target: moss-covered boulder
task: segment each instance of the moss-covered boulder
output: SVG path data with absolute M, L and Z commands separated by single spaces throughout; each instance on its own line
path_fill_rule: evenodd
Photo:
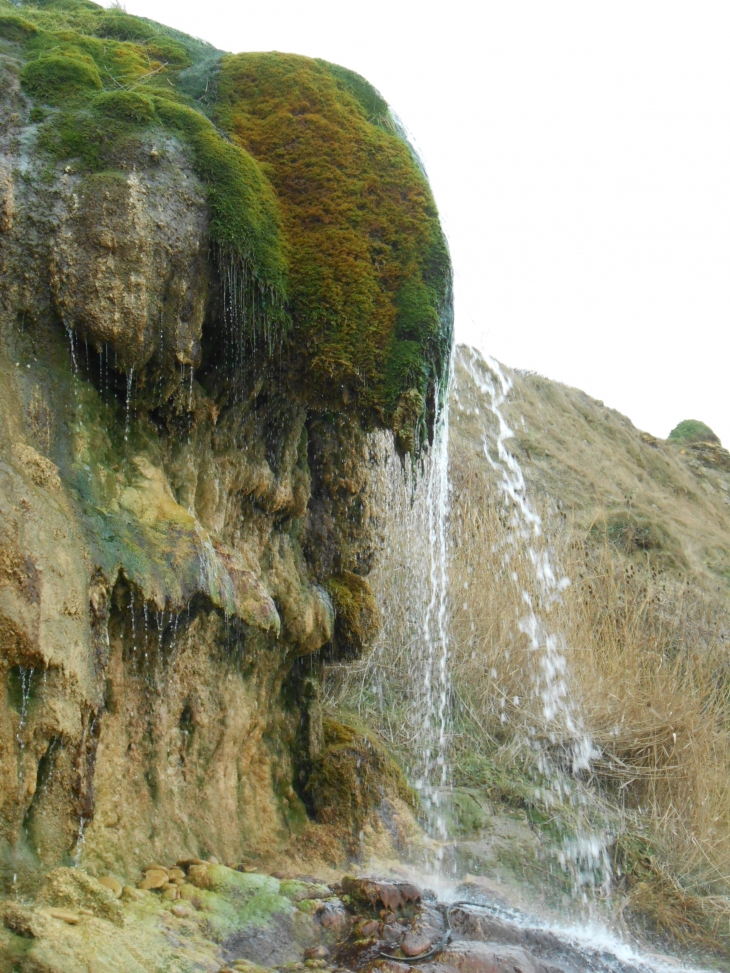
M 317 819 L 336 828 L 343 837 L 356 843 L 365 824 L 376 816 L 385 802 L 396 798 L 413 806 L 415 797 L 401 768 L 387 751 L 381 739 L 353 717 L 329 715 L 323 718 L 323 746 L 315 758 L 307 787 L 307 795 L 315 810 Z
M 683 445 L 705 442 L 714 443 L 720 445 L 720 439 L 706 424 L 698 420 L 686 420 L 679 423 L 670 433 L 668 439 L 669 442 Z
M 120 170 L 140 166 L 134 157 L 148 140 L 153 158 L 170 136 L 183 142 L 207 196 L 209 239 L 218 277 L 214 295 L 227 358 L 235 369 L 252 356 L 286 364 L 292 389 L 308 406 L 358 414 L 366 424 L 392 426 L 402 451 L 417 451 L 428 437 L 447 372 L 452 335 L 451 266 L 434 201 L 421 166 L 382 97 L 360 75 L 325 61 L 277 53 L 228 55 L 167 28 L 84 0 L 47 0 L 18 14 L 8 0 L 1 0 L 0 37 L 17 46 L 22 56 L 21 85 L 33 102 L 40 145 L 48 160 L 112 182 Z M 67 323 L 87 335 L 84 323 L 71 314 Z M 130 368 L 129 355 L 116 356 L 120 370 Z M 101 335 L 91 335 L 98 351 L 106 341 Z M 106 259 L 109 243 L 102 242 L 99 257 Z M 146 345 L 155 329 L 150 316 Z

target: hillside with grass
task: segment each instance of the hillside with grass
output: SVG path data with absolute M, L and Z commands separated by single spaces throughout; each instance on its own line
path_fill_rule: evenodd
M 538 375 L 503 369 L 511 388 L 502 407 L 504 446 L 520 465 L 531 509 L 542 521 L 541 530 L 526 531 L 506 490 L 497 444 L 500 428 L 488 389 L 500 388 L 497 373 L 476 352 L 460 346 L 456 356 L 450 420 L 449 605 L 451 685 L 450 772 L 455 790 L 443 798 L 463 834 L 478 830 L 503 847 L 500 857 L 481 867 L 494 876 L 507 865 L 537 889 L 575 887 L 575 874 L 607 902 L 614 922 L 641 929 L 648 937 L 730 951 L 730 612 L 730 456 L 710 431 L 660 440 L 635 428 L 629 419 L 586 394 Z M 412 741 L 419 736 L 408 711 L 414 660 L 406 645 L 421 635 L 408 621 L 414 595 L 408 557 L 410 528 L 405 503 L 387 525 L 389 563 L 378 571 L 376 588 L 390 608 L 374 654 L 347 671 L 332 669 L 332 701 L 376 724 L 407 767 L 419 765 Z M 554 677 L 564 695 L 558 716 L 545 717 L 545 656 L 530 643 L 525 622 L 528 601 L 565 667 Z M 594 837 L 611 871 L 590 869 L 585 858 L 570 855 L 587 833 Z M 573 751 L 579 731 L 592 740 L 591 769 L 575 769 Z M 530 826 L 506 844 L 499 821 L 515 817 Z M 557 595 L 546 596 L 537 574 L 547 566 L 555 573 Z

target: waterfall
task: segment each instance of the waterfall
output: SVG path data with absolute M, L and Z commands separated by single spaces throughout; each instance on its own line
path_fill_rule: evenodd
M 425 495 L 421 517 L 425 520 L 428 540 L 428 598 L 422 624 L 422 647 L 415 641 L 414 671 L 420 670 L 420 737 L 418 748 L 420 759 L 416 769 L 415 784 L 431 813 L 431 826 L 440 839 L 448 837 L 446 824 L 440 810 L 440 793 L 449 784 L 448 745 L 450 677 L 449 666 L 448 603 L 448 566 L 447 531 L 449 492 L 448 463 L 449 433 L 449 407 L 447 390 L 435 423 L 433 444 L 424 464 L 422 491 Z M 437 385 L 435 399 L 439 402 L 439 390 Z
M 515 455 L 506 446 L 513 434 L 503 411 L 513 384 L 496 360 L 482 359 L 472 349 L 460 353 L 460 360 L 482 396 L 482 401 L 496 421 L 496 436 L 484 435 L 483 454 L 499 478 L 499 487 L 509 511 L 507 536 L 502 557 L 509 577 L 517 588 L 523 609 L 516 626 L 527 639 L 531 671 L 524 676 L 531 684 L 532 698 L 538 700 L 542 719 L 530 729 L 527 744 L 534 754 L 537 768 L 545 784 L 536 790 L 535 797 L 549 811 L 567 800 L 574 808 L 577 825 L 554 851 L 558 861 L 570 876 L 574 896 L 588 902 L 591 891 L 597 887 L 608 893 L 611 880 L 611 867 L 607 852 L 607 838 L 596 833 L 588 821 L 584 808 L 585 795 L 580 791 L 580 774 L 590 774 L 592 760 L 599 756 L 581 716 L 578 701 L 572 697 L 563 636 L 550 624 L 549 614 L 561 601 L 561 596 L 571 581 L 555 572 L 549 546 L 544 535 L 542 519 L 529 495 L 523 472 Z M 520 576 L 515 569 L 515 559 L 527 554 L 528 571 Z

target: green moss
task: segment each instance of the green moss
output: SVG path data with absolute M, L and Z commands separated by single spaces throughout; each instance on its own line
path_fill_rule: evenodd
M 347 91 L 353 96 L 363 109 L 369 122 L 379 125 L 390 131 L 394 130 L 387 103 L 376 89 L 363 77 L 351 70 L 322 59 L 316 59 L 318 64 L 322 66 L 339 84 L 342 89 Z
M 86 93 L 102 89 L 101 81 L 97 67 L 92 58 L 86 56 L 60 53 L 42 56 L 26 64 L 21 73 L 21 83 L 27 92 L 42 102 L 57 105 Z
M 396 339 L 414 341 L 422 345 L 427 340 L 438 338 L 440 323 L 433 294 L 420 278 L 415 277 L 405 281 L 401 286 L 396 297 Z
M 96 97 L 91 106 L 104 115 L 126 121 L 142 123 L 151 123 L 155 117 L 155 111 L 154 106 L 149 98 L 134 91 L 119 90 L 111 92 L 105 92 Z
M 355 400 L 365 415 L 390 423 L 400 395 L 414 386 L 426 397 L 445 370 L 450 342 L 450 262 L 429 187 L 408 146 L 395 133 L 384 128 L 385 102 L 363 79 L 344 69 L 295 55 L 245 54 L 223 57 L 218 85 L 217 117 L 237 141 L 261 163 L 278 196 L 291 253 L 291 301 L 301 390 L 312 404 L 338 409 L 344 399 Z M 405 332 L 414 337 L 402 341 L 397 335 L 399 314 Z
M 383 97 L 359 75 L 339 66 L 292 55 L 256 54 L 222 57 L 213 47 L 153 22 L 82 0 L 41 0 L 18 16 L 5 0 L 0 0 L 6 35 L 22 43 L 27 62 L 21 75 L 25 90 L 37 100 L 33 120 L 43 122 L 39 108 L 44 103 L 60 108 L 41 124 L 40 145 L 56 162 L 74 158 L 87 173 L 117 166 L 142 126 L 161 128 L 185 141 L 209 198 L 211 242 L 221 270 L 225 326 L 244 359 L 263 328 L 271 352 L 273 337 L 291 337 L 276 360 L 287 363 L 291 384 L 310 407 L 352 411 L 357 408 L 367 423 L 403 426 L 404 401 L 408 405 L 407 430 L 398 440 L 402 448 L 417 450 L 434 413 L 435 388 L 443 385 L 451 341 L 451 272 L 448 252 L 428 184 L 408 144 L 399 136 Z M 204 111 L 213 113 L 232 141 L 219 132 Z
M 37 29 L 35 25 L 29 21 L 15 14 L 0 13 L 0 37 L 13 42 L 23 42 L 33 35 L 37 33 Z
M 685 420 L 677 425 L 670 433 L 668 439 L 671 442 L 683 444 L 687 444 L 703 442 L 711 442 L 720 444 L 720 438 L 704 423 L 697 420 Z
M 145 44 L 146 50 L 151 57 L 164 64 L 168 64 L 178 68 L 184 68 L 189 67 L 192 63 L 191 56 L 182 44 L 168 37 L 156 37 Z
M 127 41 L 146 41 L 155 37 L 156 31 L 150 24 L 121 10 L 108 10 L 101 15 L 94 26 L 94 31 L 97 36 Z
M 262 287 L 268 288 L 282 299 L 286 292 L 287 262 L 286 248 L 277 201 L 269 184 L 259 165 L 249 154 L 223 139 L 206 117 L 192 108 L 156 97 L 154 102 L 158 115 L 167 128 L 178 132 L 192 148 L 196 173 L 207 187 L 210 212 L 210 234 L 222 257 L 234 265 L 238 263 L 247 265 Z

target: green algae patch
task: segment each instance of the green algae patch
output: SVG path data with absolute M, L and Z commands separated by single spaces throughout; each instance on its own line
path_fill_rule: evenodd
M 217 910 L 224 910 L 231 915 L 239 927 L 253 926 L 258 927 L 269 925 L 275 917 L 292 911 L 292 902 L 281 893 L 279 880 L 265 874 L 239 872 L 225 865 L 192 865 L 187 877 L 195 887 L 208 895 L 207 902 Z
M 451 338 L 450 297 L 451 273 L 448 252 L 428 184 L 407 144 L 385 125 L 387 105 L 374 89 L 351 71 L 300 56 L 276 54 L 245 54 L 223 57 L 218 82 L 217 117 L 237 143 L 259 161 L 277 194 L 290 247 L 290 301 L 294 324 L 295 359 L 304 397 L 318 407 L 341 408 L 355 399 L 363 415 L 389 424 L 401 394 L 415 387 L 425 399 L 445 372 Z
M 58 105 L 67 100 L 89 92 L 101 89 L 102 85 L 97 66 L 91 57 L 86 56 L 60 53 L 43 56 L 25 65 L 21 73 L 21 82 L 26 91 L 44 103 Z

